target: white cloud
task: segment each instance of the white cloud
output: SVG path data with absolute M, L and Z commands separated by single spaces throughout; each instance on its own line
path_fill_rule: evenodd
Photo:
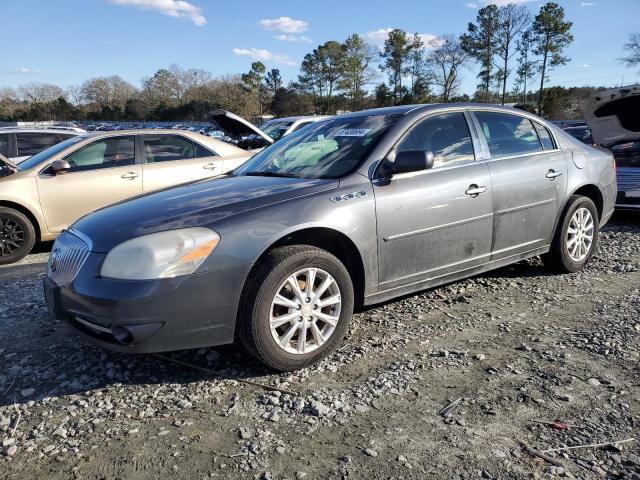
M 280 35 L 275 35 L 274 38 L 281 41 L 290 42 L 311 43 L 311 39 L 309 37 L 302 35 L 299 36 L 290 34 L 278 34 Z
M 21 67 L 11 71 L 10 73 L 21 74 L 39 74 L 41 70 L 24 67 Z
M 278 31 L 286 33 L 301 33 L 307 31 L 309 25 L 308 22 L 301 20 L 296 20 L 286 16 L 284 17 L 280 17 L 276 19 L 264 19 L 259 22 L 259 25 L 265 30 Z
M 206 19 L 202 13 L 202 9 L 184 0 L 109 0 L 110 3 L 123 6 L 130 6 L 145 10 L 149 10 L 158 12 L 162 14 L 176 18 L 190 21 L 196 25 L 201 26 L 207 23 Z
M 249 49 L 241 48 L 234 48 L 233 51 L 234 54 L 240 56 L 246 56 L 251 58 L 255 60 L 264 61 L 273 61 L 277 63 L 289 66 L 295 66 L 297 63 L 285 55 L 278 54 L 274 54 L 268 50 L 264 49 L 259 49 L 253 48 Z
M 580 5 L 582 7 L 590 7 L 596 5 L 596 2 L 581 2 Z
M 382 28 L 377 30 L 368 32 L 363 35 L 368 42 L 380 49 L 384 49 L 384 44 L 387 39 L 389 34 L 394 29 L 390 28 Z M 427 49 L 438 46 L 441 42 L 436 35 L 428 33 L 419 33 Z M 412 35 L 409 32 L 408 35 Z
M 475 2 L 468 2 L 464 4 L 467 8 L 470 8 L 475 9 L 479 8 L 479 5 Z

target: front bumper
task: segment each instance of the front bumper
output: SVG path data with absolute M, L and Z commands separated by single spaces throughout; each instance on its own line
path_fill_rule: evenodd
M 233 343 L 237 308 L 246 272 L 243 268 L 199 273 L 170 279 L 143 281 L 127 281 L 102 278 L 98 274 L 104 255 L 91 253 L 73 281 L 66 285 L 58 285 L 47 275 L 44 280 L 45 299 L 51 316 L 65 321 L 76 331 L 92 342 L 114 351 L 144 353 L 196 348 Z

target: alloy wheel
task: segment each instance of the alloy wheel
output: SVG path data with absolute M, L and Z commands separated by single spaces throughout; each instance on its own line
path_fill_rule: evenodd
M 24 229 L 20 223 L 13 219 L 8 217 L 0 217 L 0 257 L 7 257 L 12 255 L 21 249 L 24 243 L 25 235 Z
M 270 328 L 273 339 L 280 348 L 288 353 L 297 354 L 307 354 L 317 349 L 327 342 L 336 329 L 340 316 L 342 303 L 340 289 L 335 279 L 327 272 L 318 268 L 308 268 L 298 271 L 289 277 L 282 283 L 272 301 L 270 312 Z
M 576 210 L 572 216 L 568 226 L 566 243 L 567 251 L 571 259 L 576 262 L 581 262 L 589 255 L 593 242 L 595 230 L 595 226 L 593 217 L 590 211 L 583 207 Z

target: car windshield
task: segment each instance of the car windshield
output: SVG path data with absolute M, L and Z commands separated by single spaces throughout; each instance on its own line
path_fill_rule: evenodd
M 75 136 L 42 151 L 37 154 L 30 157 L 24 161 L 17 165 L 17 169 L 20 171 L 24 171 L 33 168 L 37 166 L 51 157 L 84 138 L 83 136 Z
M 232 173 L 235 175 L 254 175 L 311 178 L 341 178 L 358 168 L 383 135 L 398 119 L 399 115 L 370 115 L 339 118 L 324 122 L 318 122 L 288 136 L 259 153 Z
M 274 141 L 280 139 L 293 122 L 288 120 L 272 120 L 265 123 L 259 128 L 274 140 Z

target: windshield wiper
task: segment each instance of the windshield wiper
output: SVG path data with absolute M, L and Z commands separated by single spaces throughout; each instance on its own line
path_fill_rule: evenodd
M 302 178 L 297 175 L 290 173 L 281 172 L 263 171 L 255 171 L 251 172 L 246 172 L 245 175 L 248 176 L 257 176 L 272 177 L 295 178 Z

